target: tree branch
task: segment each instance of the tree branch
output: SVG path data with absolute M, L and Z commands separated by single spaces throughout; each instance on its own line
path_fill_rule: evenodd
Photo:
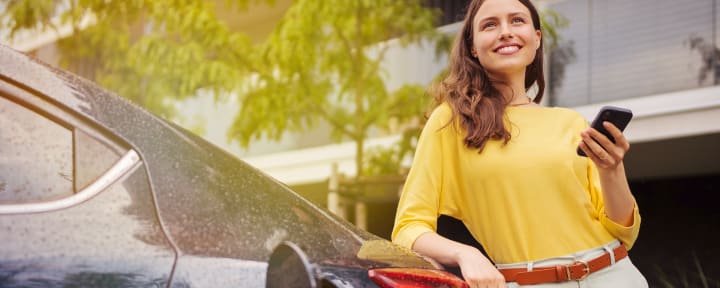
M 350 130 L 345 127 L 342 122 L 337 121 L 337 119 L 324 110 L 319 108 L 320 107 L 314 104 L 312 110 L 317 113 L 332 126 L 339 131 L 344 134 L 353 139 L 355 139 L 358 137 L 358 133 Z

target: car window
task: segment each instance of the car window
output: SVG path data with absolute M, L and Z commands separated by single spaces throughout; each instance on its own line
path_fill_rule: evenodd
M 80 191 L 96 180 L 120 158 L 120 154 L 114 152 L 113 150 L 99 142 L 81 130 L 75 128 L 74 133 L 74 139 L 75 167 L 76 171 L 75 178 L 75 191 Z
M 0 204 L 17 204 L 55 200 L 70 196 L 88 185 L 110 167 L 119 159 L 119 155 L 93 138 L 79 130 L 72 130 L 36 112 L 0 96 L 0 158 Z
M 0 98 L 0 132 L 0 202 L 5 203 L 24 203 L 36 201 L 57 199 L 73 193 L 72 140 L 72 135 L 71 131 L 23 107 L 4 98 Z

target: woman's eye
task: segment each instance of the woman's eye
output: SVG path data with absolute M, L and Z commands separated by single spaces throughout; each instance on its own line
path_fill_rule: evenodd
M 482 26 L 483 30 L 495 27 L 497 25 L 493 22 L 488 22 L 486 23 Z
M 524 19 L 520 17 L 516 17 L 512 19 L 512 23 L 525 23 L 525 19 Z

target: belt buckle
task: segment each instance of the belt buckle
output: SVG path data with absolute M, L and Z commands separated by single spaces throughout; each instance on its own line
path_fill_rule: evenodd
M 578 281 L 582 280 L 590 274 L 590 269 L 589 264 L 585 261 L 579 260 L 575 260 L 574 264 L 566 265 L 565 268 L 566 272 L 568 281 L 573 280 Z M 576 266 L 577 264 L 581 264 L 584 266 L 583 270 L 583 274 L 578 278 L 573 278 L 571 274 L 571 268 Z

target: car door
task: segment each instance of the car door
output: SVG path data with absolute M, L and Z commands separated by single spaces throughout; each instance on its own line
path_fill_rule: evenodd
M 155 287 L 166 286 L 170 279 L 175 257 L 174 249 L 165 236 L 158 218 L 145 167 L 138 154 L 117 135 L 113 135 L 56 100 L 52 96 L 40 95 L 27 86 L 14 83 L 10 80 L 0 80 L 0 286 L 7 287 L 78 287 Z

